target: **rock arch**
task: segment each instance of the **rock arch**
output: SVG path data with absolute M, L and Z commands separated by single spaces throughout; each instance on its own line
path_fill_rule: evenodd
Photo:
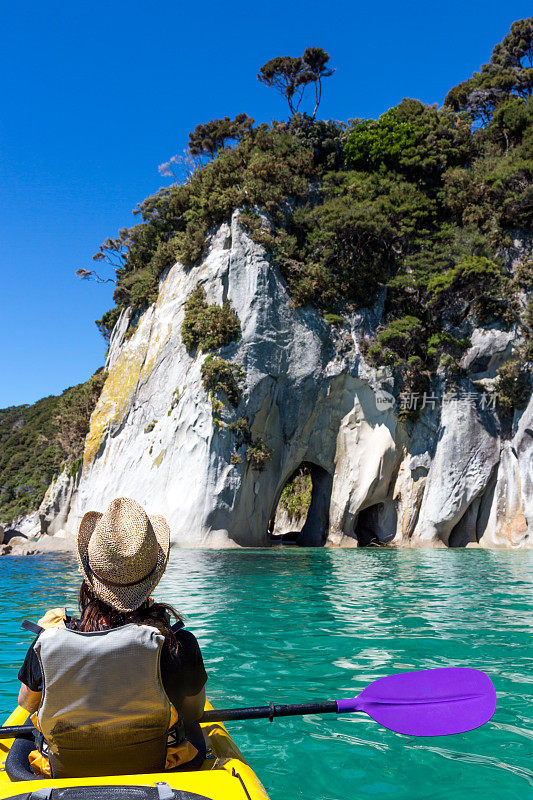
M 280 485 L 276 494 L 269 525 L 269 530 L 272 534 L 282 492 L 285 487 L 294 480 L 298 474 L 309 474 L 312 482 L 311 499 L 303 524 L 299 530 L 290 531 L 279 537 L 271 535 L 271 539 L 283 539 L 293 542 L 299 546 L 318 547 L 324 546 L 328 535 L 329 519 L 329 513 L 333 480 L 332 474 L 323 467 L 313 462 L 302 461 Z

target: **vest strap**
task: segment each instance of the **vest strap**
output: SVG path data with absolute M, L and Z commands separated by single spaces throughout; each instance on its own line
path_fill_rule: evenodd
M 24 620 L 21 624 L 22 628 L 37 635 L 41 634 L 43 632 L 44 628 L 36 623 L 32 622 L 28 620 Z M 179 620 L 171 626 L 171 630 L 175 633 L 185 627 L 185 624 L 183 620 Z M 66 619 L 69 621 L 70 617 Z
M 39 635 L 43 632 L 44 628 L 39 625 L 28 620 L 24 620 L 21 624 L 22 628 L 37 635 Z

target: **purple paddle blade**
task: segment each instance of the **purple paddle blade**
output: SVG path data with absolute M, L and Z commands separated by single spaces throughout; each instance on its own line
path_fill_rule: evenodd
M 337 701 L 338 712 L 362 711 L 385 727 L 398 733 L 415 736 L 434 736 L 456 734 L 471 730 L 487 722 L 493 715 L 496 705 L 496 692 L 490 679 L 484 672 L 471 668 L 444 668 L 431 670 L 402 673 L 378 679 L 369 685 L 355 698 Z

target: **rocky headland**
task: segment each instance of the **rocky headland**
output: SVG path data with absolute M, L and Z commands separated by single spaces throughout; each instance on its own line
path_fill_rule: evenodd
M 265 546 L 273 541 L 269 533 L 283 487 L 304 464 L 313 479 L 311 504 L 296 541 L 306 546 L 379 544 L 421 546 L 529 546 L 533 521 L 533 396 L 524 411 L 515 413 L 510 434 L 505 439 L 491 399 L 496 367 L 509 357 L 520 338 L 520 330 L 475 329 L 464 361 L 475 373 L 460 380 L 454 391 L 447 390 L 438 376 L 424 397 L 416 398 L 421 407 L 416 422 L 402 414 L 402 404 L 415 401 L 398 393 L 392 368 L 369 366 L 360 350 L 361 338 L 378 330 L 384 305 L 380 298 L 371 308 L 346 316 L 344 324 L 330 325 L 317 310 L 294 308 L 285 280 L 262 246 L 253 243 L 234 213 L 231 223 L 223 224 L 212 236 L 205 261 L 188 271 L 178 262 L 162 276 L 157 302 L 143 313 L 130 336 L 131 310 L 123 311 L 112 333 L 102 392 L 92 415 L 81 470 L 73 476 L 64 471 L 50 486 L 27 534 L 46 534 L 40 541 L 49 548 L 51 535 L 62 548 L 87 509 L 103 509 L 114 496 L 132 496 L 147 508 L 167 516 L 175 545 L 189 547 Z M 243 368 L 243 385 L 236 407 L 208 392 L 202 382 L 202 365 L 209 356 L 186 351 L 181 334 L 187 299 L 198 284 L 203 287 L 209 304 L 231 303 L 242 327 L 238 340 L 218 350 L 219 358 Z M 246 455 L 259 441 L 267 456 L 259 464 Z M 251 420 L 248 442 L 233 423 L 241 418 Z

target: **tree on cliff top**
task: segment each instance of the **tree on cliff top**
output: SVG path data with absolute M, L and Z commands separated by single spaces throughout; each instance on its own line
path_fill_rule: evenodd
M 292 115 L 297 113 L 307 87 L 314 83 L 315 93 L 315 105 L 311 118 L 315 118 L 321 100 L 322 88 L 322 79 L 331 76 L 335 70 L 326 66 L 331 56 L 320 47 L 306 48 L 302 57 L 283 56 L 271 59 L 262 66 L 257 76 L 258 80 L 265 85 L 276 89 L 286 98 Z
M 496 108 L 513 96 L 525 99 L 532 94 L 533 86 L 533 17 L 513 22 L 509 32 L 500 43 L 494 47 L 489 63 L 483 65 L 472 77 L 453 88 L 445 97 L 445 105 L 456 111 L 468 111 L 473 117 L 485 124 L 489 122 Z

